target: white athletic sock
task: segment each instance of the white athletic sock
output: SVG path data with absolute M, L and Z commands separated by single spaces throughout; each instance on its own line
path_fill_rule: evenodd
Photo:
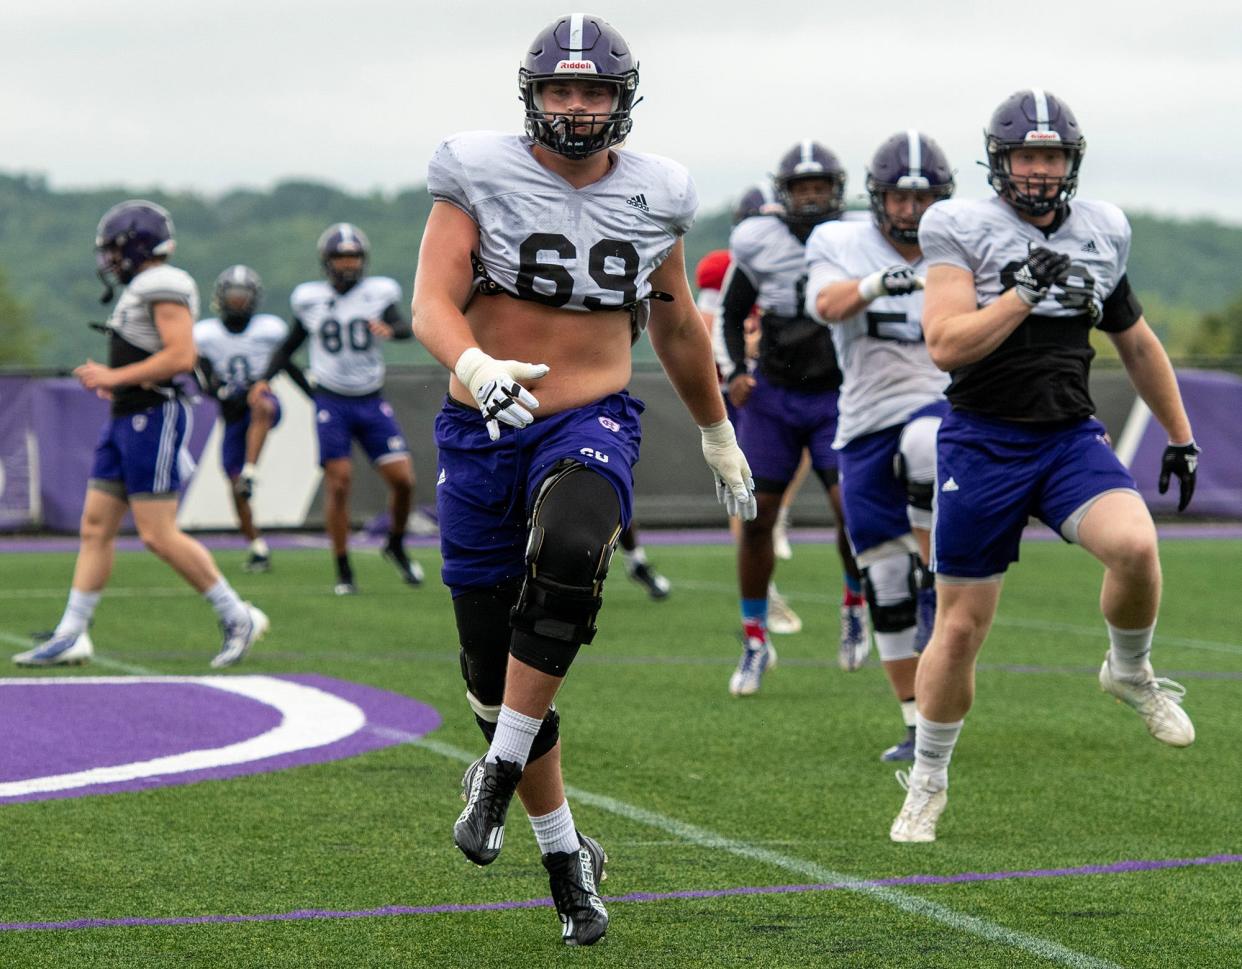
M 915 727 L 917 720 L 917 707 L 916 700 L 911 699 L 907 701 L 901 701 L 900 703 L 902 718 L 906 727 Z
M 915 764 L 911 772 L 911 783 L 917 783 L 937 789 L 944 789 L 948 786 L 947 769 L 964 722 L 960 720 L 952 723 L 939 723 L 928 720 L 919 712 L 916 717 Z
M 492 762 L 503 760 L 516 763 L 521 767 L 525 767 L 533 741 L 542 723 L 542 719 L 533 718 L 522 714 L 502 704 L 492 742 L 485 759 Z
M 259 537 L 250 543 L 249 547 L 252 554 L 262 557 L 267 557 L 270 552 L 269 546 L 263 538 Z
M 571 811 L 567 801 L 563 801 L 561 805 L 551 813 L 536 817 L 531 815 L 530 822 L 542 854 L 557 852 L 578 852 L 581 843 L 575 827 Z
M 248 614 L 242 601 L 230 584 L 222 577 L 203 594 L 210 603 L 222 622 L 236 622 L 248 620 Z
M 1130 630 L 1118 629 L 1108 622 L 1107 626 L 1110 641 L 1109 664 L 1112 670 L 1117 676 L 1127 679 L 1145 679 L 1149 665 L 1149 659 L 1155 624 L 1144 629 Z
M 71 588 L 65 610 L 54 632 L 54 636 L 77 635 L 86 631 L 102 594 L 101 592 L 84 592 Z
M 622 550 L 627 567 L 631 569 L 636 566 L 641 564 L 645 564 L 647 561 L 644 548 L 640 545 L 631 550 Z
M 249 478 L 253 479 L 257 477 L 257 466 L 253 463 L 245 463 L 241 472 L 241 476 L 245 478 Z

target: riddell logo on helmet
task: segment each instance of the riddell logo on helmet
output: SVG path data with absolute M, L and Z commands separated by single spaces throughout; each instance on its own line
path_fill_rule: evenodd
M 556 72 L 562 72 L 597 73 L 596 65 L 592 61 L 586 60 L 564 60 L 559 62 L 555 68 Z
M 1029 131 L 1025 136 L 1024 141 L 1028 143 L 1034 142 L 1041 143 L 1045 142 L 1052 143 L 1060 143 L 1062 139 L 1058 132 L 1054 131 Z

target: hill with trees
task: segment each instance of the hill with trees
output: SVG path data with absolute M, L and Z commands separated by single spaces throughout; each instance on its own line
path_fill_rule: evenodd
M 169 208 L 179 235 L 176 262 L 199 281 L 206 315 L 215 278 L 227 265 L 240 262 L 258 269 L 266 286 L 265 310 L 287 315 L 289 293 L 298 283 L 321 275 L 314 244 L 323 228 L 335 221 L 355 222 L 368 233 L 374 249 L 370 272 L 395 277 L 409 291 L 430 199 L 421 185 L 393 193 L 351 194 L 330 185 L 307 181 L 285 181 L 268 190 L 239 189 L 217 197 L 144 188 L 53 189 L 37 175 L 0 175 L 0 364 L 32 363 L 63 369 L 104 352 L 103 337 L 86 325 L 107 315 L 94 274 L 92 243 L 97 220 L 109 206 L 127 197 L 147 197 Z M 1242 263 L 1242 229 L 1206 220 L 1180 221 L 1131 212 L 1134 236 L 1129 272 L 1152 322 L 1175 356 L 1242 354 L 1242 284 L 1236 270 Z M 705 212 L 686 241 L 690 269 L 705 252 L 727 244 L 729 212 Z M 389 350 L 392 363 L 428 359 L 417 346 L 397 345 Z

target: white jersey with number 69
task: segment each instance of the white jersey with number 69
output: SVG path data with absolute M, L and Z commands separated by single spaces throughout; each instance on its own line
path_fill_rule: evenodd
M 612 167 L 603 178 L 578 190 L 535 160 L 530 138 L 497 132 L 468 132 L 448 137 L 435 152 L 428 169 L 428 191 L 437 200 L 449 202 L 468 214 L 479 230 L 475 286 L 486 293 L 489 285 L 513 296 L 569 310 L 590 311 L 629 308 L 650 295 L 649 277 L 694 222 L 698 193 L 685 167 L 663 157 L 624 150 L 611 151 Z

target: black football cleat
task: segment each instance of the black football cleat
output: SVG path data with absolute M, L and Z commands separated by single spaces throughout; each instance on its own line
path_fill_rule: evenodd
M 562 927 L 562 940 L 567 946 L 591 946 L 604 937 L 609 923 L 609 917 L 598 892 L 598 885 L 606 878 L 605 865 L 607 857 L 602 847 L 593 839 L 579 834 L 581 847 L 575 852 L 555 852 L 542 855 L 542 862 L 548 872 L 551 892 Z
M 510 801 L 522 776 L 522 768 L 510 760 L 489 762 L 482 757 L 467 768 L 462 780 L 462 796 L 468 803 L 455 823 L 453 832 L 454 842 L 469 860 L 480 866 L 488 865 L 498 857 L 503 844 L 505 822 Z
M 660 600 L 667 598 L 671 589 L 671 584 L 667 578 L 657 572 L 646 562 L 636 563 L 628 569 L 629 577 L 646 589 L 651 599 Z
M 424 572 L 420 564 L 409 559 L 402 545 L 386 544 L 382 552 L 382 557 L 389 562 L 396 568 L 402 579 L 408 585 L 419 587 L 424 582 Z

